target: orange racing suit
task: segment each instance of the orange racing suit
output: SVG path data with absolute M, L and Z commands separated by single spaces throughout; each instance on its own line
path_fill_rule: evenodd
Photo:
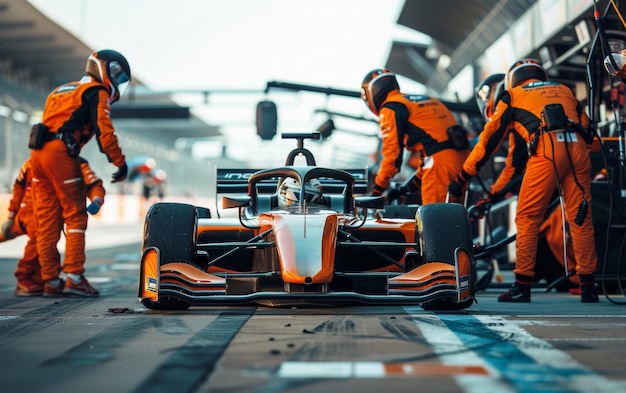
M 64 225 L 66 240 L 65 255 L 62 268 L 65 273 L 84 274 L 85 251 L 85 231 L 87 227 L 86 196 L 85 184 L 82 180 L 80 157 L 69 155 L 67 144 L 61 139 L 55 138 L 45 144 L 41 150 L 31 150 L 33 177 L 34 209 L 38 224 L 38 248 L 43 280 L 47 281 L 57 278 L 61 268 L 57 243 Z M 69 133 L 73 136 L 79 147 L 83 146 L 95 135 L 100 149 L 115 166 L 119 167 L 125 165 L 125 157 L 119 145 L 110 116 L 110 106 L 108 93 L 104 86 L 86 75 L 79 81 L 64 84 L 57 88 L 48 96 L 43 113 L 43 122 L 54 135 Z
M 37 227 L 33 209 L 31 186 L 32 182 L 32 174 L 30 158 L 28 158 L 22 166 L 15 180 L 13 188 L 12 198 L 9 204 L 8 213 L 8 217 L 14 219 L 14 223 L 11 229 L 11 235 L 8 239 L 0 235 L 0 241 L 6 241 L 25 234 L 30 238 L 25 245 L 23 257 L 18 260 L 15 275 L 18 281 L 30 278 L 37 282 L 41 282 L 41 271 L 37 249 L 37 237 L 36 235 Z M 97 196 L 103 203 L 105 194 L 105 190 L 101 181 L 90 167 L 87 161 L 81 158 L 81 169 L 84 182 L 87 188 L 87 196 L 92 202 Z
M 587 144 L 580 134 L 563 130 L 541 132 L 543 110 L 547 104 L 561 104 L 568 119 L 587 127 L 590 120 L 568 87 L 558 83 L 532 80 L 506 91 L 498 104 L 494 114 L 485 125 L 479 141 L 463 165 L 463 172 L 471 177 L 476 175 L 479 169 L 497 149 L 510 126 L 529 144 L 534 143 L 536 148 L 529 157 L 520 189 L 516 217 L 517 232 L 516 243 L 516 264 L 514 273 L 529 281 L 534 277 L 534 270 L 540 227 L 545 218 L 546 209 L 558 186 L 562 191 L 567 219 L 571 222 L 570 229 L 575 257 L 579 274 L 592 276 L 595 272 L 597 264 L 591 209 L 590 176 L 591 166 Z M 583 199 L 587 205 L 587 211 L 580 225 L 572 222 L 579 212 Z
M 525 142 L 520 135 L 511 130 L 508 135 L 508 144 L 507 155 L 505 159 L 505 165 L 497 178 L 490 188 L 490 195 L 495 197 L 496 201 L 505 197 L 507 193 L 517 194 L 519 189 L 519 184 L 521 177 L 524 172 L 528 156 Z
M 421 172 L 421 196 L 422 204 L 438 202 L 445 202 L 447 193 L 447 186 L 456 176 L 469 152 L 469 149 L 459 151 L 454 149 L 450 144 L 447 133 L 448 128 L 457 125 L 456 119 L 447 107 L 440 101 L 432 97 L 421 95 L 405 95 L 395 89 L 388 94 L 379 111 L 379 123 L 382 134 L 382 160 L 375 181 L 374 194 L 380 195 L 389 187 L 390 181 L 401 169 L 404 149 L 421 154 L 423 162 L 422 167 L 416 172 Z
M 490 189 L 491 198 L 497 201 L 505 197 L 507 193 L 519 194 L 519 188 L 528 158 L 528 152 L 525 140 L 516 131 L 510 130 L 509 137 L 507 155 L 505 161 L 505 166 L 496 180 Z M 575 271 L 575 262 L 571 239 L 567 234 L 564 234 L 561 210 L 558 206 L 550 211 L 540 227 L 539 233 L 545 236 L 547 246 L 553 256 L 561 267 L 562 274 L 565 274 L 563 267 L 567 266 L 570 272 Z M 546 261 L 546 265 L 543 270 L 550 270 L 550 277 L 544 277 L 549 281 L 552 276 L 558 277 L 558 272 L 554 272 L 557 268 Z M 577 286 L 579 282 L 577 275 L 571 275 L 568 280 Z M 564 241 L 567 241 L 567 250 L 564 255 Z M 567 258 L 567 265 L 565 262 L 565 255 Z M 542 263 L 541 258 L 537 262 Z M 535 277 L 539 279 L 542 277 Z
M 31 279 L 35 282 L 42 282 L 41 277 L 41 271 L 38 258 L 36 237 L 35 235 L 37 227 L 33 212 L 31 191 L 32 177 L 32 173 L 30 159 L 27 159 L 23 164 L 16 178 L 13 186 L 12 195 L 9 205 L 9 218 L 14 220 L 10 235 L 7 239 L 2 236 L 2 241 L 9 240 L 22 235 L 27 234 L 29 238 L 25 246 L 23 256 L 18 260 L 16 269 L 14 274 L 18 281 L 25 281 Z

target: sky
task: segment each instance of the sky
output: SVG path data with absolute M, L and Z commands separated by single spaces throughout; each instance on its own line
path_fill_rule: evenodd
M 319 0 L 313 1 L 267 0 L 109 0 L 105 2 L 81 0 L 28 0 L 34 5 L 93 49 L 116 49 L 128 59 L 134 76 L 155 91 L 179 92 L 173 96 L 180 104 L 190 105 L 194 114 L 210 123 L 221 127 L 224 138 L 196 145 L 196 153 L 209 157 L 219 151 L 221 144 L 226 144 L 229 157 L 248 161 L 253 153 L 259 165 L 281 164 L 294 141 L 281 140 L 278 134 L 271 142 L 263 142 L 256 136 L 255 115 L 257 102 L 263 98 L 275 101 L 278 108 L 278 132 L 313 132 L 327 117 L 318 110 L 326 110 L 376 120 L 360 99 L 340 97 L 306 92 L 263 92 L 268 81 L 277 81 L 357 91 L 365 74 L 371 69 L 384 67 L 393 41 L 426 42 L 428 38 L 414 31 L 396 24 L 404 0 Z M 337 130 L 328 141 L 307 146 L 316 153 L 320 165 L 337 164 L 340 156 L 349 157 L 352 152 L 375 151 L 378 128 L 374 122 L 352 120 L 344 117 L 334 117 Z M 400 86 L 405 91 L 415 93 L 424 92 L 421 85 L 399 76 Z M 199 91 L 213 91 L 207 104 Z

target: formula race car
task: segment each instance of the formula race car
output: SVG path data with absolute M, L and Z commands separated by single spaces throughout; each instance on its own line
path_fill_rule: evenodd
M 157 203 L 151 206 L 145 219 L 139 282 L 138 299 L 146 308 L 160 310 L 186 309 L 191 306 L 215 306 L 245 304 L 272 306 L 336 306 L 356 304 L 415 304 L 427 309 L 461 310 L 475 303 L 475 267 L 471 229 L 467 211 L 462 204 L 438 203 L 419 207 L 413 218 L 384 218 L 384 197 L 367 196 L 368 182 L 367 169 L 341 170 L 316 166 L 312 153 L 303 146 L 305 139 L 319 138 L 319 133 L 282 134 L 282 137 L 297 139 L 298 146 L 290 152 L 284 166 L 259 171 L 216 169 L 216 194 L 221 196 L 222 209 L 235 209 L 238 213 L 228 217 L 213 217 L 209 209 L 181 203 Z M 294 165 L 296 157 L 306 158 L 306 165 Z

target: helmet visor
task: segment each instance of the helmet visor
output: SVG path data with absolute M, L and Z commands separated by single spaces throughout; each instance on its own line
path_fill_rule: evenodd
M 108 73 L 110 77 L 111 81 L 117 89 L 121 97 L 123 95 L 130 82 L 130 77 L 122 67 L 119 62 L 115 61 L 110 61 L 108 67 Z
M 493 86 L 490 84 L 485 84 L 480 86 L 476 89 L 476 93 L 475 98 L 481 114 L 487 119 L 487 107 L 493 95 Z

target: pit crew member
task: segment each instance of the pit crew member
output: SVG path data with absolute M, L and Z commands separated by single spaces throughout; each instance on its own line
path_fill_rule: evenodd
M 424 95 L 410 95 L 401 93 L 395 74 L 387 69 L 374 69 L 364 76 L 361 88 L 361 97 L 372 112 L 379 117 L 379 123 L 382 134 L 382 159 L 375 179 L 372 195 L 381 195 L 389 187 L 391 179 L 400 171 L 403 160 L 403 153 L 405 149 L 412 152 L 419 152 L 423 161 L 421 175 L 421 196 L 422 204 L 445 202 L 447 194 L 447 186 L 456 176 L 469 152 L 469 141 L 465 131 L 457 122 L 450 110 L 438 99 Z M 386 194 L 389 202 L 398 197 L 419 188 L 419 174 L 417 174 L 399 190 Z
M 15 296 L 43 296 L 44 284 L 41 275 L 41 271 L 37 249 L 37 227 L 32 204 L 32 194 L 31 190 L 32 174 L 30 159 L 29 157 L 23 164 L 15 180 L 8 210 L 8 219 L 3 223 L 0 235 L 0 243 L 25 234 L 29 237 L 25 246 L 23 255 L 17 262 L 17 267 L 14 273 L 17 280 Z M 91 202 L 86 208 L 88 213 L 97 214 L 104 202 L 105 190 L 100 179 L 93 171 L 86 160 L 81 157 L 81 169 L 87 192 L 87 196 Z
M 595 280 L 597 261 L 591 212 L 590 175 L 591 167 L 588 149 L 590 142 L 589 119 L 571 90 L 567 86 L 548 80 L 546 70 L 536 61 L 521 60 L 512 65 L 505 77 L 505 90 L 492 116 L 485 125 L 478 142 L 463 165 L 462 170 L 448 188 L 451 195 L 460 196 L 466 183 L 476 174 L 498 147 L 511 126 L 522 136 L 528 145 L 529 157 L 520 189 L 516 217 L 517 232 L 516 245 L 515 284 L 497 299 L 501 302 L 530 302 L 539 233 L 548 205 L 557 189 L 564 198 L 566 217 L 570 223 L 570 228 L 579 277 L 582 302 L 598 302 Z
M 578 292 L 579 280 L 575 272 L 575 262 L 571 240 L 568 235 L 563 233 L 563 225 L 560 208 L 553 208 L 539 230 L 545 239 L 545 246 L 550 250 L 537 259 L 540 264 L 535 266 L 535 281 L 545 279 L 550 284 L 564 275 L 564 267 L 567 266 L 570 272 L 567 280 L 556 286 L 557 290 Z M 510 195 L 517 195 L 528 158 L 527 146 L 523 138 L 510 127 L 505 165 L 497 178 L 490 188 L 488 196 L 477 201 L 476 208 L 482 204 L 485 208 L 504 199 Z M 488 76 L 477 86 L 475 98 L 481 113 L 486 122 L 493 115 L 497 102 L 501 99 L 504 88 L 504 74 L 500 73 Z M 567 239 L 567 252 L 563 252 L 565 239 Z M 567 264 L 564 262 L 567 257 Z
M 95 136 L 100 149 L 118 169 L 113 175 L 111 183 L 122 181 L 126 178 L 128 169 L 125 157 L 119 145 L 110 115 L 110 105 L 118 101 L 131 80 L 131 70 L 126 58 L 115 50 L 102 50 L 92 53 L 87 59 L 85 75 L 80 80 L 61 85 L 50 93 L 45 103 L 42 123 L 33 127 L 30 142 L 33 177 L 34 210 L 38 225 L 37 239 L 42 278 L 45 282 L 44 295 L 55 296 L 66 294 L 88 297 L 99 296 L 98 290 L 92 287 L 84 275 L 85 251 L 85 232 L 87 225 L 85 186 L 81 179 L 80 160 L 78 156 L 82 147 Z M 66 237 L 65 255 L 62 268 L 68 277 L 65 281 L 58 277 L 60 269 L 57 246 L 64 224 Z

